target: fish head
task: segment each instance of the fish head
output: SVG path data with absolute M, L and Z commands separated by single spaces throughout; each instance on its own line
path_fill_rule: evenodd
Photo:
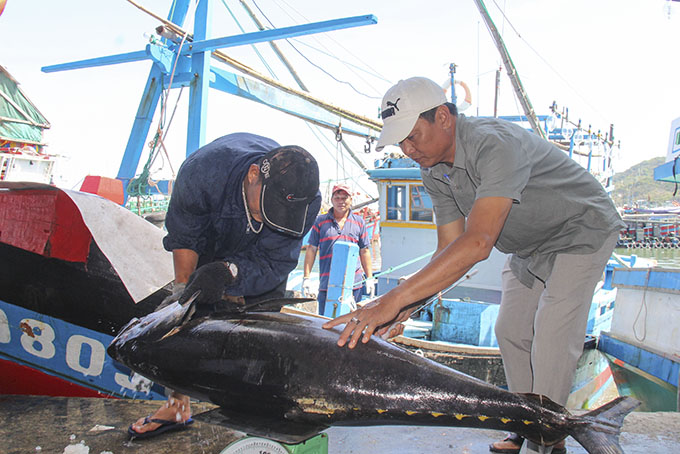
M 126 324 L 112 341 L 107 349 L 107 351 L 111 357 L 122 363 L 126 363 L 125 358 L 129 357 L 131 351 L 135 349 L 138 344 L 158 341 L 176 326 L 177 326 L 187 312 L 190 308 L 189 303 L 183 306 L 175 302 L 163 308 L 149 314 L 141 318 L 134 318 Z

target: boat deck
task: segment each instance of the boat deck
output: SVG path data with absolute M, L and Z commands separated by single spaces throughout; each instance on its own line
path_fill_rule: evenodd
M 150 440 L 128 442 L 126 433 L 128 425 L 139 417 L 154 412 L 158 407 L 159 401 L 124 400 L 89 398 L 72 398 L 29 396 L 0 396 L 0 451 L 7 454 L 46 453 L 104 453 L 153 454 L 187 453 L 218 454 L 231 443 L 243 437 L 242 433 L 198 421 L 188 430 L 168 433 Z M 327 430 L 330 454 L 383 453 L 418 454 L 436 452 L 475 454 L 488 454 L 488 445 L 501 435 L 498 431 L 458 428 L 414 427 L 394 427 L 364 427 L 356 428 L 334 427 Z M 635 412 L 627 417 L 621 437 L 621 444 L 626 454 L 642 454 L 666 452 L 676 452 L 680 442 L 680 412 L 641 413 Z M 586 454 L 585 450 L 569 437 L 567 444 L 570 454 Z M 213 407 L 208 404 L 198 403 L 193 408 L 196 413 Z M 304 451 L 309 454 L 320 454 Z

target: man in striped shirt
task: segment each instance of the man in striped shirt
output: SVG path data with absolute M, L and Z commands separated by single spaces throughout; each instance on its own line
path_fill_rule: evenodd
M 355 274 L 354 297 L 355 301 L 359 301 L 362 293 L 362 287 L 360 283 L 366 275 L 366 293 L 372 296 L 375 291 L 375 284 L 372 275 L 372 261 L 366 229 L 363 219 L 351 211 L 352 198 L 350 188 L 343 184 L 333 186 L 331 199 L 332 207 L 326 214 L 318 216 L 310 232 L 304 263 L 304 270 L 303 291 L 308 294 L 312 294 L 309 284 L 309 276 L 316 257 L 317 251 L 319 251 L 319 275 L 320 279 L 318 297 L 320 315 L 324 313 L 327 294 L 333 246 L 336 241 L 344 241 L 356 243 L 360 249 L 359 258 Z

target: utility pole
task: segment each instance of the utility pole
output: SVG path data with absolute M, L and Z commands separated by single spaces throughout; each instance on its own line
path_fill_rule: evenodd
M 545 139 L 546 135 L 540 125 L 539 121 L 526 92 L 522 84 L 516 69 L 511 59 L 504 42 L 490 16 L 482 0 L 474 0 L 490 32 L 503 61 L 505 67 L 514 89 L 516 95 L 533 130 L 540 136 Z

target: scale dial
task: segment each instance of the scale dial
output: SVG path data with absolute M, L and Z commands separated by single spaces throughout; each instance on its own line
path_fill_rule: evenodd
M 263 438 L 255 437 L 245 437 L 227 446 L 220 454 L 290 454 L 286 448 L 277 442 Z

